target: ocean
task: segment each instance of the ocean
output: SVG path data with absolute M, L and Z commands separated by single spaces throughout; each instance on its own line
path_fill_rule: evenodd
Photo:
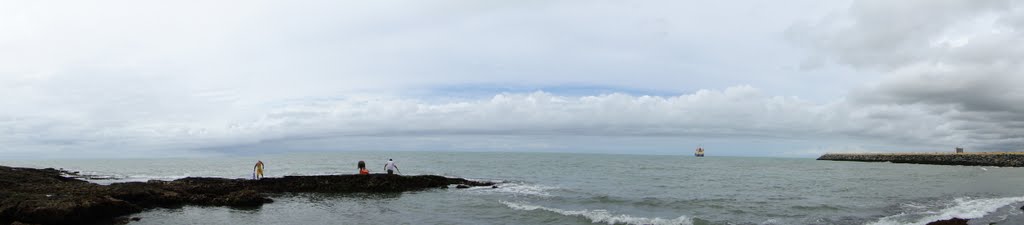
M 898 224 L 920 224 L 953 217 L 975 218 L 972 223 L 1024 224 L 1020 207 L 1024 206 L 1024 168 L 977 167 L 825 161 L 802 158 L 762 158 L 709 156 L 701 159 L 686 155 L 634 155 L 541 153 L 398 152 L 308 152 L 273 155 L 195 158 L 125 159 L 87 159 L 0 161 L 0 165 L 41 168 L 62 168 L 94 175 L 112 176 L 120 180 L 95 182 L 101 183 L 151 180 L 170 180 L 192 176 L 236 178 L 251 178 L 253 164 L 259 159 L 266 163 L 266 177 L 357 173 L 356 162 L 365 159 L 372 172 L 380 173 L 387 158 L 393 158 L 404 175 L 430 174 L 499 182 L 499 188 L 439 189 L 390 194 L 281 194 L 269 196 L 276 201 L 254 209 L 188 206 L 171 209 L 153 209 L 133 216 L 142 219 L 131 224 L 548 224 Z

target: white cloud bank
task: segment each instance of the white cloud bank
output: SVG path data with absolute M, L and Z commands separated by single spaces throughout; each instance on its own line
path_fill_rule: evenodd
M 879 141 L 905 146 L 913 145 L 926 146 L 961 144 L 971 141 L 958 127 L 924 108 L 908 106 L 871 105 L 852 105 L 845 101 L 823 104 L 812 103 L 795 97 L 770 96 L 750 86 L 737 86 L 721 90 L 701 90 L 695 93 L 669 97 L 612 94 L 591 96 L 561 96 L 543 92 L 499 94 L 490 99 L 434 103 L 422 100 L 381 97 L 347 97 L 339 99 L 305 100 L 292 103 L 266 104 L 256 107 L 223 107 L 204 111 L 203 115 L 194 115 L 195 111 L 176 115 L 134 116 L 136 108 L 127 107 L 113 114 L 101 113 L 86 113 L 68 117 L 17 115 L 0 115 L 0 122 L 10 134 L 2 139 L 8 151 L 27 151 L 39 153 L 71 153 L 84 149 L 99 153 L 119 152 L 125 149 L 158 150 L 162 151 L 258 145 L 265 142 L 309 141 L 337 138 L 377 138 L 383 142 L 378 148 L 388 149 L 388 145 L 399 145 L 425 137 L 457 137 L 483 149 L 496 148 L 488 145 L 492 136 L 550 138 L 660 137 L 695 140 L 736 139 L 803 140 L 829 140 L 840 137 Z M 539 142 L 533 149 L 526 143 L 508 146 L 510 150 L 543 150 L 547 143 Z M 343 141 L 325 143 L 315 148 L 330 149 L 348 145 Z M 577 148 L 588 148 L 587 143 L 575 143 Z

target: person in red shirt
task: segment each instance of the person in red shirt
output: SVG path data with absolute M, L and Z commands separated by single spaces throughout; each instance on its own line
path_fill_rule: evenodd
M 358 170 L 359 168 L 359 173 L 363 175 L 365 175 L 369 174 L 369 170 L 366 168 L 365 163 L 364 161 L 359 161 L 357 165 Z

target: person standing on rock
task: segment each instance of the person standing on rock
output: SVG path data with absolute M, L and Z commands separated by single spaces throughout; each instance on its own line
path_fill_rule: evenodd
M 264 177 L 263 173 L 264 169 L 264 164 L 263 162 L 258 160 L 254 167 L 254 172 L 253 179 L 260 179 Z
M 385 169 L 387 172 L 387 174 L 394 174 L 395 171 L 397 171 L 400 173 L 397 166 L 393 160 L 391 159 L 389 159 L 387 163 L 385 165 Z

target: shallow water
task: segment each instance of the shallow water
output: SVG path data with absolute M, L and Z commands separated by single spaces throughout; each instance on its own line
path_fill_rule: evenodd
M 255 157 L 169 159 L 6 161 L 0 164 L 18 166 L 63 168 L 93 174 L 114 175 L 126 180 L 173 179 L 189 176 L 244 178 L 251 176 L 252 166 L 258 158 L 267 164 L 267 176 L 355 173 L 355 161 L 366 160 L 373 172 L 379 172 L 388 158 L 395 158 L 403 174 L 433 174 L 503 182 L 498 189 L 478 188 L 466 190 L 442 189 L 394 194 L 286 194 L 272 196 L 276 202 L 256 209 L 235 209 L 223 207 L 189 207 L 151 210 L 137 215 L 143 219 L 132 224 L 236 224 L 249 223 L 272 224 L 524 224 L 680 224 L 922 224 L 929 221 L 957 216 L 1007 224 L 1022 223 L 1019 207 L 1024 204 L 1024 190 L 1018 187 L 1024 180 L 1022 168 L 976 167 L 822 161 L 810 159 L 623 155 L 530 153 L 378 152 L 293 153 Z

